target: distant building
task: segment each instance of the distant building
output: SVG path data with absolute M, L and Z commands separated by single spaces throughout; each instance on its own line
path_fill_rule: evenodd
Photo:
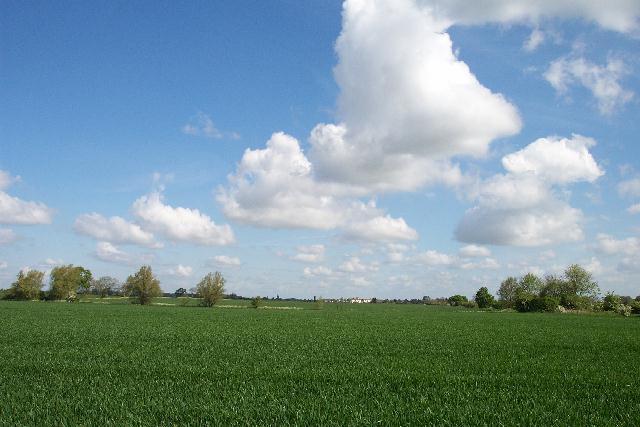
M 355 297 L 350 299 L 350 303 L 371 303 L 371 298 L 363 298 Z

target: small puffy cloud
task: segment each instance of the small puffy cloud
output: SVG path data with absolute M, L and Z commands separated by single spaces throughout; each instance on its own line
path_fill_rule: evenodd
M 627 208 L 627 212 L 630 214 L 634 215 L 636 214 L 640 214 L 640 203 L 639 203 L 631 205 Z M 1 242 L 1 237 L 0 240 Z
M 599 275 L 600 274 L 604 271 L 603 267 L 601 263 L 596 257 L 592 257 L 590 261 L 589 262 L 584 264 L 584 268 L 589 272 L 595 275 Z
M 527 39 L 523 45 L 524 50 L 528 52 L 532 52 L 536 50 L 539 46 L 543 44 L 546 38 L 545 33 L 538 28 L 534 28 Z
M 640 178 L 635 178 L 620 182 L 617 187 L 619 194 L 624 197 L 640 197 Z
M 224 136 L 222 132 L 218 130 L 211 118 L 206 114 L 199 112 L 191 118 L 189 122 L 182 127 L 182 132 L 187 135 L 198 136 L 215 139 L 219 139 Z
M 601 252 L 608 255 L 621 254 L 631 256 L 635 256 L 640 255 L 640 239 L 635 237 L 631 237 L 624 239 L 617 239 L 607 234 L 601 233 L 597 235 L 597 249 Z
M 127 264 L 133 264 L 139 261 L 142 262 L 146 262 L 147 258 L 138 258 L 132 255 L 121 250 L 112 244 L 108 242 L 98 242 L 96 248 L 95 254 L 97 258 L 103 261 L 112 263 Z
M 3 270 L 7 268 L 8 267 L 8 263 L 5 261 L 0 261 L 0 270 Z
M 460 248 L 459 252 L 460 256 L 465 258 L 488 257 L 491 255 L 491 251 L 487 247 L 471 244 Z
M 74 224 L 74 228 L 76 232 L 95 238 L 97 240 L 123 244 L 129 243 L 154 248 L 163 246 L 155 242 L 153 234 L 142 229 L 139 225 L 129 222 L 118 216 L 107 218 L 97 213 L 79 215 Z
M 357 222 L 350 225 L 345 229 L 345 236 L 350 239 L 376 241 L 387 241 L 414 240 L 418 240 L 418 233 L 413 228 L 409 227 L 403 218 L 393 218 L 388 215 L 372 218 L 363 222 Z
M 3 191 L 7 189 L 14 183 L 20 180 L 20 177 L 15 177 L 13 176 L 9 173 L 3 170 L 0 170 L 0 191 Z
M 595 140 L 579 135 L 573 135 L 571 139 L 555 137 L 541 138 L 528 145 L 523 149 L 505 156 L 502 160 L 503 167 L 511 174 L 523 174 L 530 173 L 546 182 L 562 184 L 566 184 L 581 181 L 593 182 L 604 174 L 602 170 L 589 152 L 589 148 L 596 145 Z
M 238 257 L 234 257 L 223 255 L 218 255 L 213 258 L 213 263 L 216 265 L 226 267 L 236 267 L 241 265 L 241 261 Z
M 309 277 L 326 276 L 330 276 L 334 273 L 333 272 L 332 270 L 324 266 L 318 266 L 314 267 L 305 267 L 303 271 L 304 276 Z
M 191 266 L 187 266 L 180 264 L 177 265 L 177 266 L 168 270 L 168 274 L 173 276 L 185 278 L 190 277 L 193 273 L 193 269 Z
M 604 115 L 609 115 L 632 99 L 634 95 L 633 92 L 622 87 L 619 81 L 630 72 L 621 60 L 609 59 L 606 65 L 602 66 L 592 63 L 581 57 L 563 57 L 552 62 L 544 75 L 545 78 L 559 94 L 566 94 L 570 86 L 578 84 L 588 89 L 596 99 L 600 113 Z
M 434 250 L 428 250 L 421 253 L 416 256 L 415 260 L 428 266 L 446 266 L 453 265 L 457 261 L 455 257 L 442 253 L 438 252 Z
M 293 259 L 291 260 L 309 263 L 315 263 L 323 261 L 324 257 L 325 249 L 324 245 L 318 244 L 317 245 L 303 246 L 299 246 L 297 249 L 298 253 L 290 258 Z
M 373 272 L 378 270 L 379 268 L 377 263 L 365 263 L 358 257 L 351 257 L 344 261 L 339 267 L 340 271 L 351 273 L 356 273 Z
M 63 265 L 64 263 L 64 261 L 62 259 L 46 258 L 43 263 L 45 265 L 50 266 L 54 266 Z
M 201 245 L 226 245 L 234 242 L 234 235 L 229 225 L 216 225 L 210 217 L 195 209 L 179 207 L 173 207 L 164 203 L 162 192 L 153 192 L 136 200 L 132 207 L 132 214 L 140 220 L 145 228 L 158 233 L 173 241 L 186 242 Z
M 465 270 L 480 270 L 487 269 L 491 270 L 500 269 L 500 264 L 494 259 L 488 257 L 482 260 L 469 262 L 461 262 L 458 267 Z
M 4 228 L 0 228 L 0 245 L 10 244 L 11 243 L 15 242 L 18 238 L 17 234 L 12 230 L 10 229 Z
M 54 211 L 43 203 L 31 201 L 26 201 L 12 196 L 1 190 L 7 189 L 18 178 L 13 178 L 6 172 L 0 170 L 0 224 L 19 224 L 23 225 L 48 224 L 52 222 Z

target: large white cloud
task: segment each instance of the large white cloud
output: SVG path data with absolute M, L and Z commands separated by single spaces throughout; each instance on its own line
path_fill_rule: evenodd
M 345 182 L 375 190 L 413 190 L 429 182 L 459 180 L 457 168 L 447 163 L 448 158 L 455 155 L 483 155 L 493 139 L 518 133 L 521 125 L 517 110 L 501 96 L 481 85 L 464 62 L 460 61 L 453 52 L 451 38 L 444 32 L 446 25 L 434 19 L 431 12 L 409 0 L 379 1 L 347 0 L 344 5 L 342 31 L 335 46 L 339 61 L 334 71 L 340 90 L 338 105 L 340 125 L 317 125 L 310 138 L 312 149 L 310 156 L 320 178 L 329 181 Z
M 196 209 L 173 207 L 164 203 L 162 193 L 156 191 L 141 197 L 135 201 L 132 207 L 132 212 L 142 223 L 144 228 L 161 234 L 170 240 L 175 241 L 187 242 L 202 245 L 226 245 L 234 242 L 234 235 L 229 225 L 216 225 L 210 217 Z
M 636 256 L 640 255 L 640 239 L 636 237 L 631 237 L 623 239 L 616 239 L 610 235 L 601 233 L 597 235 L 597 248 L 600 252 L 611 255 L 618 254 L 623 254 L 629 256 Z
M 153 234 L 144 230 L 137 224 L 131 223 L 120 217 L 116 216 L 107 218 L 97 213 L 79 215 L 74 224 L 74 229 L 79 233 L 90 236 L 98 240 L 114 243 L 128 243 L 151 247 L 162 247 L 154 239 Z
M 587 149 L 595 145 L 595 141 L 575 134 L 571 139 L 552 137 L 539 139 L 521 150 L 503 157 L 502 164 L 509 173 L 496 175 L 486 180 L 480 181 L 470 190 L 471 197 L 477 201 L 477 205 L 467 211 L 456 229 L 457 240 L 472 243 L 523 246 L 536 246 L 581 240 L 583 236 L 581 225 L 583 216 L 581 211 L 572 207 L 568 203 L 557 196 L 555 187 L 581 181 L 592 182 L 604 174 Z
M 364 203 L 356 198 L 364 194 L 359 188 L 345 184 L 320 182 L 315 177 L 312 164 L 305 155 L 296 139 L 280 132 L 272 135 L 264 149 L 246 150 L 235 174 L 229 176 L 229 188 L 219 188 L 217 199 L 227 217 L 239 222 L 262 227 L 281 228 L 307 228 L 325 230 L 342 229 L 347 237 L 366 240 L 395 240 L 416 239 L 417 233 L 400 218 L 392 218 L 379 209 L 374 202 Z
M 51 224 L 54 211 L 41 202 L 30 201 L 26 201 L 8 194 L 4 191 L 20 178 L 10 176 L 8 172 L 0 170 L 0 224 L 20 224 L 24 225 L 45 224 Z

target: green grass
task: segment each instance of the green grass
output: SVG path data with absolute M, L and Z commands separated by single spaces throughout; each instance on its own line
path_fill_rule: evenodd
M 434 307 L 389 305 L 325 305 L 323 310 L 236 309 L 83 303 L 0 302 L 0 425 L 168 425 L 172 424 L 313 425 L 638 425 L 640 418 L 640 317 L 631 317 L 478 312 Z

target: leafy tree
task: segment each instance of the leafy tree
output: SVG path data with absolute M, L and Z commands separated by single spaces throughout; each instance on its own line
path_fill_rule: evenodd
M 487 308 L 491 307 L 495 300 L 493 296 L 489 292 L 487 287 L 481 287 L 477 292 L 474 299 L 477 304 L 479 308 Z
M 562 278 L 557 276 L 551 275 L 547 275 L 545 278 L 545 284 L 540 292 L 540 296 L 547 296 L 561 299 L 571 294 L 568 283 Z
M 184 287 L 180 287 L 182 288 L 177 289 L 174 294 L 176 298 L 184 296 L 187 292 L 187 291 Z
M 16 281 L 11 285 L 10 292 L 10 299 L 27 300 L 37 299 L 40 297 L 40 293 L 43 286 L 44 273 L 36 270 L 30 270 L 27 272 L 19 271 Z
M 263 306 L 263 301 L 261 297 L 259 296 L 255 296 L 251 301 L 251 307 L 256 309 L 262 306 Z
M 159 296 L 161 293 L 160 284 L 159 280 L 154 277 L 150 266 L 143 266 L 135 274 L 128 277 L 123 288 L 126 294 L 133 296 L 141 305 L 149 304 L 153 297 Z
M 528 273 L 520 279 L 519 284 L 519 292 L 523 292 L 531 294 L 538 295 L 541 291 L 544 285 L 543 281 L 536 275 L 532 273 Z
M 79 266 L 74 266 L 70 264 L 65 266 L 58 266 L 52 269 L 50 276 L 50 295 L 52 299 L 75 299 L 77 293 L 86 291 L 90 288 L 92 280 L 92 275 L 90 271 Z
M 537 297 L 531 293 L 523 292 L 519 292 L 516 297 L 514 305 L 515 309 L 519 312 L 528 312 L 533 310 L 533 300 Z
M 513 277 L 509 277 L 502 282 L 498 291 L 498 296 L 504 307 L 512 307 L 515 303 L 516 297 L 519 290 L 519 286 L 517 278 Z
M 466 296 L 461 295 L 457 294 L 452 296 L 448 298 L 448 301 L 451 306 L 460 306 L 467 302 L 468 302 L 468 300 Z
M 559 305 L 559 301 L 557 298 L 549 296 L 540 296 L 533 298 L 530 304 L 530 311 L 551 312 L 556 311 Z
M 224 297 L 224 286 L 225 280 L 220 272 L 215 271 L 215 274 L 209 273 L 197 284 L 197 294 L 203 299 L 202 304 L 208 307 L 211 307 Z
M 117 279 L 109 276 L 103 276 L 99 278 L 92 281 L 91 288 L 95 294 L 99 295 L 102 298 L 110 294 L 118 289 L 120 285 Z
M 573 264 L 566 269 L 564 273 L 564 278 L 568 285 L 568 289 L 571 294 L 581 296 L 585 296 L 593 299 L 597 298 L 600 292 L 599 286 L 593 279 L 591 274 L 578 264 Z

